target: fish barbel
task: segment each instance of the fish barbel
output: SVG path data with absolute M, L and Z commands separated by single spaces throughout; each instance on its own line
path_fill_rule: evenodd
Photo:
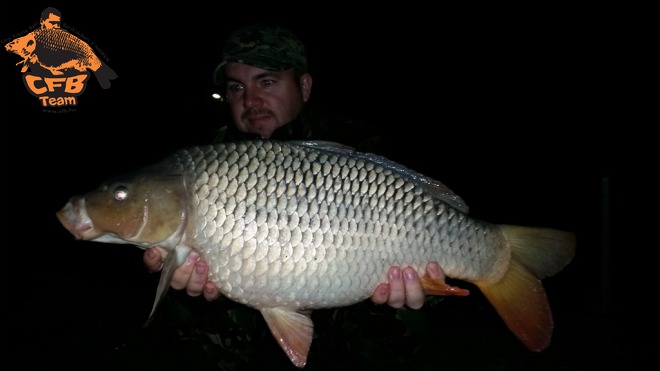
M 161 162 L 110 180 L 84 195 L 72 197 L 56 215 L 63 225 L 76 239 L 121 244 L 133 244 L 144 249 L 157 245 L 168 250 L 150 318 L 167 291 L 174 271 L 194 249 L 209 266 L 209 278 L 226 297 L 260 311 L 274 336 L 293 364 L 304 368 L 313 336 L 311 310 L 352 305 L 368 298 L 379 284 L 387 282 L 387 272 L 390 266 L 413 266 L 422 278 L 428 261 L 437 261 L 448 277 L 475 284 L 498 312 L 509 328 L 530 350 L 541 351 L 549 345 L 554 325 L 550 307 L 540 279 L 557 274 L 574 256 L 575 238 L 573 233 L 547 228 L 494 224 L 470 218 L 465 202 L 442 183 L 380 156 L 360 152 L 336 143 L 320 141 L 280 141 L 256 140 L 188 147 L 175 152 Z M 465 295 L 467 291 L 424 276 L 422 282 L 427 295 Z

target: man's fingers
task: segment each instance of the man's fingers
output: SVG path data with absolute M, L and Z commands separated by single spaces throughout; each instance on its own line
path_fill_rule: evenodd
M 176 269 L 173 275 L 171 283 L 171 287 L 177 290 L 181 290 L 187 286 L 192 274 L 195 264 L 200 258 L 198 253 L 193 251 L 188 256 L 183 264 Z
M 394 308 L 400 308 L 404 305 L 406 293 L 401 271 L 400 267 L 391 267 L 388 272 L 388 281 L 390 288 L 390 294 L 387 303 Z
M 220 293 L 217 287 L 211 282 L 207 282 L 208 278 L 208 265 L 200 259 L 199 253 L 192 251 L 187 257 L 185 262 L 175 270 L 170 284 L 173 289 L 180 290 L 186 287 L 186 292 L 191 296 L 195 297 L 203 294 L 208 301 L 213 301 L 220 297 Z M 157 247 L 151 247 L 144 252 L 143 257 L 143 261 L 147 269 L 151 272 L 156 272 L 162 270 L 164 258 L 167 256 L 167 252 Z
M 415 270 L 411 267 L 408 267 L 403 270 L 404 283 L 405 289 L 405 304 L 409 307 L 413 309 L 418 309 L 422 307 L 424 303 L 425 295 L 421 283 Z
M 427 266 L 427 275 L 432 278 L 437 279 L 445 280 L 445 275 L 443 271 L 437 262 L 430 262 Z
M 380 284 L 376 289 L 373 294 L 371 298 L 371 299 L 374 303 L 379 305 L 384 304 L 388 301 L 390 290 L 390 288 L 388 284 Z
M 162 263 L 163 259 L 161 258 L 161 254 L 160 250 L 156 247 L 152 247 L 147 249 L 143 255 L 143 261 L 148 271 L 152 272 L 156 272 L 162 270 Z
M 190 278 L 186 287 L 186 290 L 189 295 L 194 297 L 198 296 L 203 293 L 204 286 L 207 281 L 208 275 L 208 266 L 203 260 L 198 260 L 194 265 Z
M 220 297 L 220 293 L 217 287 L 211 282 L 207 282 L 204 286 L 203 290 L 203 294 L 206 300 L 210 301 L 214 301 Z

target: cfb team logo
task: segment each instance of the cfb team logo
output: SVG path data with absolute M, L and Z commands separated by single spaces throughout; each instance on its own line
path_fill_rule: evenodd
M 14 39 L 5 45 L 6 50 L 23 58 L 16 65 L 22 65 L 23 81 L 27 90 L 39 100 L 40 105 L 44 108 L 65 108 L 78 105 L 78 96 L 85 91 L 91 71 L 102 88 L 107 90 L 111 85 L 111 80 L 117 79 L 117 74 L 97 57 L 92 48 L 84 41 L 65 30 L 61 29 L 61 13 L 57 8 L 49 7 L 42 12 L 40 20 L 40 27 L 25 35 Z

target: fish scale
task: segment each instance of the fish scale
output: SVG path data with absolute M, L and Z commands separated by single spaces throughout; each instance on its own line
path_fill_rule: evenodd
M 370 297 L 377 286 L 386 282 L 390 266 L 410 266 L 418 271 L 426 295 L 467 295 L 468 291 L 445 283 L 444 279 L 425 276 L 424 268 L 429 261 L 438 261 L 446 276 L 474 283 L 487 298 L 513 333 L 532 351 L 541 351 L 549 345 L 554 324 L 541 279 L 555 274 L 572 260 L 576 237 L 570 232 L 546 228 L 495 224 L 471 218 L 463 200 L 442 183 L 380 156 L 359 152 L 337 143 L 318 141 L 290 141 L 253 140 L 183 148 L 154 165 L 109 180 L 86 194 L 72 197 L 57 215 L 62 224 L 78 239 L 111 243 L 129 243 L 144 249 L 158 245 L 166 256 L 150 318 L 167 292 L 175 269 L 184 263 L 188 254 L 195 249 L 209 266 L 209 278 L 226 297 L 260 311 L 275 338 L 294 365 L 305 367 L 313 335 L 311 310 L 352 305 Z
M 397 181 L 395 174 L 380 166 L 361 160 L 348 161 L 338 176 L 333 176 L 320 165 L 339 166 L 339 155 L 319 156 L 316 152 L 283 145 L 230 145 L 217 152 L 214 147 L 196 147 L 181 154 L 181 165 L 192 170 L 194 179 L 193 208 L 199 221 L 190 224 L 204 227 L 192 232 L 196 237 L 193 244 L 206 247 L 201 251 L 211 270 L 211 279 L 227 297 L 254 307 L 266 305 L 285 306 L 293 305 L 313 310 L 318 305 L 343 306 L 368 298 L 378 284 L 383 282 L 383 274 L 390 266 L 404 262 L 415 267 L 421 274 L 427 261 L 437 260 L 449 276 L 461 279 L 475 279 L 485 276 L 492 268 L 489 262 L 499 260 L 496 254 L 509 254 L 506 249 L 489 249 L 485 255 L 466 256 L 460 241 L 469 241 L 479 229 L 487 231 L 483 235 L 496 232 L 482 224 L 452 223 L 458 218 L 446 217 L 451 223 L 443 223 L 442 215 L 453 211 L 409 181 Z M 268 269 L 253 280 L 249 290 L 240 284 L 255 271 L 245 271 L 244 266 L 256 267 L 266 254 L 270 256 L 269 262 L 281 261 L 282 266 L 275 268 L 279 274 L 292 274 L 293 280 L 275 280 L 268 276 Z M 254 215 L 265 210 L 265 203 L 247 206 L 246 195 L 251 193 L 264 194 L 264 200 L 277 200 L 277 213 L 264 213 L 265 218 L 256 223 Z M 275 175 L 266 183 L 246 183 L 250 173 L 266 173 L 266 161 L 272 157 L 270 174 Z M 391 184 L 393 197 L 383 199 L 384 192 L 369 192 L 370 185 L 378 179 L 381 184 Z M 317 246 L 322 245 L 337 252 L 337 258 L 319 259 Z M 301 286 L 305 279 L 320 269 L 326 272 L 326 279 Z M 322 219 L 315 213 L 308 214 L 308 209 L 317 210 L 321 208 L 328 209 L 325 215 L 337 215 L 338 224 L 333 225 L 327 216 Z M 195 207 L 199 205 L 215 205 L 214 210 L 225 209 L 233 218 L 218 217 L 206 207 Z M 340 191 L 348 191 L 333 202 L 323 201 L 327 196 Z M 261 238 L 253 232 L 262 226 L 281 226 L 261 229 L 269 237 Z M 442 226 L 450 230 L 461 230 L 465 235 L 452 238 Z M 350 285 L 345 276 L 360 276 L 359 285 Z M 221 239 L 227 248 L 219 248 L 211 242 Z M 384 214 L 390 210 L 387 218 L 371 218 L 375 214 Z M 330 298 L 328 292 L 338 290 L 343 293 Z M 307 193 L 316 194 L 312 200 L 300 195 Z M 213 198 L 208 188 L 214 189 L 220 196 Z M 224 167 L 207 166 L 213 163 L 224 163 Z M 376 228 L 393 234 L 374 233 Z M 237 255 L 240 251 L 254 251 L 250 254 Z M 378 262 L 365 267 L 363 262 Z M 432 249 L 432 241 L 441 241 Z M 288 167 L 278 173 L 278 166 Z M 330 183 L 326 179 L 335 179 L 339 182 Z M 460 264 L 468 260 L 470 265 Z M 306 179 L 317 179 L 314 183 Z

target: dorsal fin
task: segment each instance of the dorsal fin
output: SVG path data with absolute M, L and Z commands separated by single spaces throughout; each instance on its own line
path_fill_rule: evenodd
M 385 157 L 371 153 L 360 152 L 349 146 L 334 142 L 328 141 L 323 141 L 298 140 L 294 141 L 290 141 L 290 143 L 311 148 L 318 151 L 323 151 L 343 156 L 348 156 L 366 161 L 375 163 L 410 180 L 448 204 L 463 213 L 468 214 L 469 208 L 462 198 L 448 187 L 439 181 L 424 175 L 400 164 L 390 160 Z

